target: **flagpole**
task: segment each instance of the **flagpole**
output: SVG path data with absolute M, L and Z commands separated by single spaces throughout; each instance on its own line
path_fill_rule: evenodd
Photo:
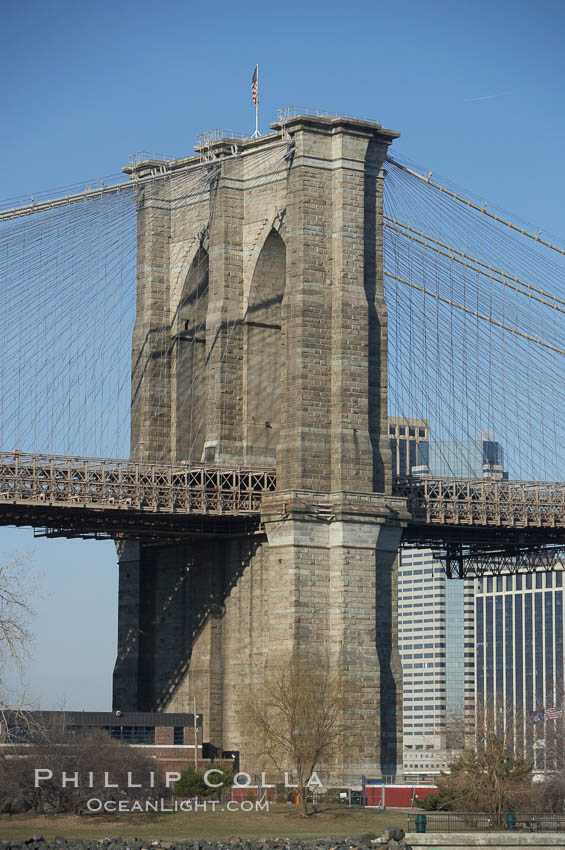
M 258 127 L 258 115 L 259 93 L 259 79 L 258 64 L 257 62 L 253 77 L 255 84 L 255 89 L 254 100 L 256 116 L 256 124 L 255 131 L 252 135 L 252 138 L 258 138 L 260 134 Z
M 256 67 L 257 69 L 257 92 L 256 115 L 256 120 L 255 137 L 259 137 L 258 122 L 258 115 L 259 93 L 259 78 L 258 63 Z

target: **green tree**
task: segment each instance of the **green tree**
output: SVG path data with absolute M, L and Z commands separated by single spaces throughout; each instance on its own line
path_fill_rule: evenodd
M 193 797 L 204 796 L 209 789 L 205 784 L 203 776 L 197 772 L 194 766 L 188 765 L 181 773 L 181 777 L 174 785 L 174 791 L 175 795 L 185 797 Z
M 233 785 L 234 775 L 233 771 L 225 769 L 221 764 L 212 761 L 206 771 L 213 770 L 217 771 L 209 776 L 209 781 L 214 787 L 210 784 L 205 784 L 204 796 L 214 798 L 220 799 L 223 792 L 227 791 Z
M 421 809 L 428 811 L 448 811 L 452 809 L 452 804 L 453 802 L 450 796 L 442 792 L 428 795 L 424 800 L 415 800 L 415 807 Z

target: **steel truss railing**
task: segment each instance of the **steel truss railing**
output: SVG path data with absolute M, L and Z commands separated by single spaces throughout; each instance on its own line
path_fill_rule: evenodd
M 3 503 L 42 507 L 48 505 L 109 511 L 131 510 L 145 512 L 218 515 L 246 515 L 259 513 L 262 493 L 275 490 L 275 470 L 258 470 L 241 467 L 227 468 L 201 464 L 169 464 L 65 457 L 3 452 L 0 456 L 0 507 Z
M 395 495 L 406 498 L 408 510 L 412 515 L 412 522 L 416 524 L 469 527 L 512 528 L 565 528 L 565 483 L 521 482 L 517 481 L 444 479 L 428 478 L 398 478 L 395 483 Z
M 0 504 L 43 507 L 47 505 L 108 511 L 133 510 L 144 513 L 242 516 L 260 514 L 262 494 L 276 490 L 275 470 L 182 463 L 173 464 L 27 454 L 16 452 L 0 452 Z M 413 524 L 492 528 L 565 528 L 565 483 L 553 483 L 429 478 L 398 478 L 395 483 L 395 495 L 406 498 Z

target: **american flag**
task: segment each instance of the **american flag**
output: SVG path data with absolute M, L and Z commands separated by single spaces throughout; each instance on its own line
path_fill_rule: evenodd
M 258 100 L 258 66 L 256 65 L 252 76 L 251 87 L 252 97 L 254 105 L 257 106 Z
M 546 717 L 551 720 L 555 720 L 562 717 L 562 710 L 557 708 L 552 707 L 548 707 L 546 710 Z

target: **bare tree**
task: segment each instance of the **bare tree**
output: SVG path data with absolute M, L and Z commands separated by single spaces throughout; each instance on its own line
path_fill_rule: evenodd
M 40 724 L 31 712 L 25 693 L 10 694 L 3 678 L 9 665 L 16 669 L 21 678 L 24 663 L 28 655 L 28 647 L 31 637 L 28 627 L 28 620 L 34 613 L 31 603 L 33 592 L 33 583 L 26 564 L 30 553 L 23 553 L 0 565 L 0 740 L 3 745 L 0 755 L 0 812 L 12 812 L 18 807 L 33 808 L 33 795 L 24 803 L 26 782 L 20 771 L 23 764 L 14 747 L 9 746 L 10 740 L 9 728 L 18 730 L 18 735 L 34 736 L 40 731 Z
M 34 612 L 31 603 L 35 590 L 32 576 L 27 568 L 27 562 L 30 556 L 29 552 L 23 553 L 0 565 L 0 730 L 6 727 L 6 713 L 17 718 L 18 727 L 33 729 L 36 724 L 29 712 L 31 706 L 26 695 L 22 677 L 23 665 L 28 655 L 28 645 L 31 638 L 27 623 Z M 3 678 L 9 665 L 18 672 L 20 680 L 19 692 L 9 693 Z
M 339 678 L 330 672 L 327 664 L 318 659 L 301 660 L 295 656 L 265 677 L 261 684 L 250 690 L 244 708 L 247 720 L 247 731 L 256 759 L 265 758 L 279 773 L 292 770 L 296 777 L 298 792 L 304 815 L 308 814 L 308 781 L 319 766 L 329 762 L 344 734 L 343 713 L 343 690 Z
M 450 774 L 443 774 L 437 782 L 445 806 L 465 811 L 480 811 L 492 814 L 500 824 L 504 811 L 525 806 L 532 798 L 532 787 L 531 780 L 533 761 L 517 757 L 515 753 L 516 733 L 514 716 L 510 712 L 496 711 L 488 705 L 485 712 L 478 712 L 475 721 L 475 737 L 474 746 L 465 748 L 462 753 L 450 766 Z
M 125 801 L 144 800 L 170 795 L 163 783 L 163 768 L 151 755 L 143 750 L 109 738 L 108 733 L 100 729 L 77 729 L 68 725 L 63 712 L 59 717 L 43 725 L 39 723 L 33 728 L 11 725 L 12 758 L 0 758 L 0 811 L 10 812 L 32 810 L 39 814 L 67 812 L 80 813 L 86 808 L 88 799 Z M 35 776 L 36 767 L 52 773 L 38 784 Z M 76 774 L 78 781 L 62 782 L 63 773 L 70 777 Z M 12 716 L 12 724 L 18 720 Z
M 474 711 L 472 714 L 462 706 L 455 710 L 448 711 L 445 723 L 445 747 L 447 751 L 455 751 L 464 750 L 473 745 L 475 734 L 475 724 Z
M 20 668 L 27 653 L 27 646 L 30 639 L 30 634 L 27 627 L 27 621 L 34 612 L 31 606 L 32 586 L 29 573 L 26 569 L 27 554 L 17 556 L 10 561 L 0 565 L 0 666 L 9 662 Z
M 535 786 L 535 795 L 537 799 L 537 808 L 543 811 L 552 812 L 563 812 L 565 805 L 565 720 L 562 707 L 553 710 L 553 715 L 548 717 L 545 709 L 539 709 L 536 713 L 543 723 L 543 728 L 537 727 L 536 732 L 541 732 L 543 736 L 539 742 L 544 758 L 546 771 L 543 776 L 539 776 Z M 561 685 L 560 692 L 564 690 Z

